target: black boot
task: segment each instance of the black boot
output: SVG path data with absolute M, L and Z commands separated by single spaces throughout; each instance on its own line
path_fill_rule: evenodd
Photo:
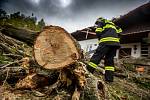
M 115 71 L 106 70 L 105 73 L 105 81 L 108 82 L 113 82 L 113 81 L 114 77 L 113 79 L 114 74 L 113 76 L 114 72 Z
M 87 70 L 91 73 L 93 74 L 95 70 L 96 69 L 88 65 L 87 66 Z

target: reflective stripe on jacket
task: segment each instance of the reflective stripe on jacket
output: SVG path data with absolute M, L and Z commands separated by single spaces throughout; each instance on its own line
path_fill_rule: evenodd
M 116 30 L 116 33 L 118 31 L 114 25 L 107 24 L 102 28 L 96 28 L 95 32 L 102 32 L 106 29 L 108 28 L 112 28 Z
M 95 31 L 97 36 L 99 40 L 99 43 L 103 43 L 101 42 L 106 43 L 111 45 L 115 45 L 120 46 L 119 42 L 120 43 L 119 39 L 120 40 L 117 33 L 120 33 L 122 31 L 121 28 L 117 27 L 114 23 L 108 20 L 103 21 L 99 22 L 98 26 Z
M 119 38 L 109 37 L 105 37 L 107 38 L 103 38 L 99 40 L 99 43 L 104 42 L 110 41 L 113 42 L 120 42 L 120 39 Z

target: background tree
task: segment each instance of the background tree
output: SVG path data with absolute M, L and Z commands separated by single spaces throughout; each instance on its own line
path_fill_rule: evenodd
M 6 12 L 2 9 L 0 9 L 0 24 L 4 25 L 3 24 L 7 21 L 6 20 L 8 17 Z
M 43 18 L 38 22 L 38 25 L 39 29 L 43 29 L 44 25 L 45 27 L 45 22 Z
M 26 16 L 20 12 L 19 11 L 11 14 L 7 15 L 6 11 L 2 9 L 0 9 L 0 25 L 11 25 L 17 27 L 28 29 L 36 31 L 40 31 L 45 25 L 44 19 L 41 19 L 38 23 L 37 21 L 37 17 L 33 15 L 35 14 L 33 13 L 32 12 L 31 16 Z

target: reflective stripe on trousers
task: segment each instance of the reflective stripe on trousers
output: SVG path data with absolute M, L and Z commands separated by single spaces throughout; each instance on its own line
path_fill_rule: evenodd
M 112 66 L 105 66 L 105 70 L 114 71 L 115 71 L 115 68 Z
M 98 65 L 94 64 L 96 63 L 90 62 L 88 64 L 90 67 L 97 68 Z

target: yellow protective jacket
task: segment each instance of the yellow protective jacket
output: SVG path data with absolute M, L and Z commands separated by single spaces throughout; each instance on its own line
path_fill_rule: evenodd
M 96 24 L 98 25 L 95 31 L 99 41 L 99 43 L 103 43 L 107 45 L 111 45 L 120 46 L 120 38 L 118 36 L 119 33 L 122 32 L 121 28 L 120 28 L 117 26 L 112 22 L 108 20 L 104 20 L 100 21 Z

